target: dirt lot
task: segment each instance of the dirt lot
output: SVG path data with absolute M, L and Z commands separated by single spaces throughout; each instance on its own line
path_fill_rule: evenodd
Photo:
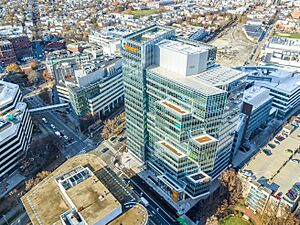
M 217 63 L 226 66 L 239 66 L 243 65 L 250 55 L 255 44 L 248 40 L 244 34 L 242 30 L 242 25 L 240 24 L 226 30 L 224 34 L 220 37 L 217 38 L 211 42 L 210 43 L 218 48 L 217 59 Z

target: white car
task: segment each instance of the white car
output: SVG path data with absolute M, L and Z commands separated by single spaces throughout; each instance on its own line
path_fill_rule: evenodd
M 69 138 L 69 137 L 65 135 L 63 137 L 67 142 Z
M 56 128 L 54 124 L 50 124 L 50 126 L 53 130 L 54 129 Z
M 42 118 L 42 121 L 46 124 L 49 122 L 45 119 L 47 118 Z
M 298 164 L 300 163 L 300 160 L 296 159 L 292 159 L 291 162 Z

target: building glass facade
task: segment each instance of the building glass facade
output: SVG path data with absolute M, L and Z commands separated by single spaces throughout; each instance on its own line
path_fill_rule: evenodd
M 147 167 L 154 175 L 151 179 L 157 185 L 175 202 L 182 201 L 189 198 L 196 199 L 209 193 L 211 181 L 217 177 L 230 164 L 231 149 L 240 109 L 242 96 L 244 75 L 240 72 L 234 72 L 214 65 L 216 54 L 216 48 L 201 43 L 180 38 L 176 38 L 172 29 L 154 25 L 154 26 L 138 31 L 125 37 L 122 42 L 123 72 L 125 91 L 125 104 L 128 138 L 128 151 L 137 158 L 146 163 Z M 184 46 L 189 51 L 207 51 L 207 75 L 202 73 L 176 78 L 176 71 L 171 72 L 160 68 L 159 61 L 162 54 L 159 45 L 166 40 L 170 40 L 170 45 L 180 48 Z M 214 77 L 210 80 L 211 73 L 220 79 L 215 82 Z

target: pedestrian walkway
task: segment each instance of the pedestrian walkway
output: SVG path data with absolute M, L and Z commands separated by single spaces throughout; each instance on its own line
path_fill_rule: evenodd
M 241 212 L 250 218 L 255 224 L 256 225 L 262 225 L 262 224 L 260 220 L 256 214 L 253 214 L 255 213 L 251 210 L 247 208 L 239 206 L 232 206 L 233 209 Z

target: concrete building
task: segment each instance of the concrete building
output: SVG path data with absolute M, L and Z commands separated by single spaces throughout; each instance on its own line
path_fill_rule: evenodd
M 0 64 L 1 64 L 6 67 L 7 66 L 9 65 L 17 62 L 17 60 L 13 47 L 12 43 L 9 41 L 1 41 L 0 39 Z
M 108 57 L 101 56 L 99 58 L 82 63 L 79 68 L 73 64 L 63 64 L 65 73 L 61 76 L 57 86 L 57 90 L 60 101 L 65 102 L 70 102 L 71 105 L 76 115 L 80 118 L 90 113 L 94 116 L 96 115 L 100 117 L 100 118 L 114 110 L 114 108 L 123 104 L 124 89 L 122 77 L 122 62 L 121 58 L 112 56 Z
M 243 102 L 242 111 L 247 117 L 245 124 L 244 130 L 243 139 L 249 139 L 252 133 L 257 129 L 263 125 L 266 124 L 268 118 L 272 107 L 272 102 L 273 98 L 270 94 L 270 90 L 266 88 L 257 86 L 253 86 L 244 91 Z
M 129 32 L 125 29 L 110 27 L 108 27 L 102 30 L 92 30 L 90 34 L 89 35 L 89 42 L 92 43 L 102 46 L 104 54 L 113 55 L 120 55 L 121 39 Z
M 232 143 L 242 101 L 242 94 L 245 85 L 243 81 L 245 74 L 237 70 L 215 65 L 216 48 L 196 41 L 180 38 L 176 38 L 174 30 L 170 28 L 155 25 L 125 36 L 122 42 L 123 68 L 125 91 L 125 105 L 128 139 L 128 149 L 131 155 L 147 167 L 148 177 L 147 181 L 163 192 L 162 196 L 176 208 L 180 214 L 184 213 L 200 199 L 209 195 L 212 182 L 217 178 L 220 173 L 230 165 Z
M 74 225 L 98 225 L 107 224 L 114 225 L 118 224 L 129 225 L 146 225 L 148 221 L 147 211 L 142 205 L 137 204 L 130 209 L 124 212 L 121 205 L 125 203 L 120 200 L 120 197 L 128 201 L 132 197 L 123 190 L 121 185 L 113 180 L 113 175 L 105 169 L 105 164 L 100 158 L 95 155 L 85 155 L 76 156 L 70 159 L 59 167 L 49 176 L 22 197 L 23 204 L 30 219 L 33 224 L 51 224 Z
M 32 122 L 28 110 L 27 105 L 22 101 L 22 97 L 21 92 L 18 85 L 2 81 L 0 81 L 0 181 L 18 168 L 19 163 L 28 147 L 30 142 L 33 128 Z
M 277 117 L 281 119 L 286 119 L 290 117 L 294 113 L 299 110 L 300 104 L 299 97 L 300 99 L 300 74 L 296 72 L 292 72 L 274 67 L 262 66 L 256 67 L 247 66 L 249 67 L 242 67 L 236 68 L 240 70 L 248 73 L 247 80 L 251 81 L 257 86 L 265 87 L 270 90 L 270 94 L 273 98 L 272 105 L 277 111 Z
M 266 46 L 265 51 L 264 61 L 268 66 L 268 64 L 277 65 L 282 67 L 283 66 L 289 69 L 299 69 L 300 67 L 300 40 L 298 39 L 273 36 L 268 42 Z

